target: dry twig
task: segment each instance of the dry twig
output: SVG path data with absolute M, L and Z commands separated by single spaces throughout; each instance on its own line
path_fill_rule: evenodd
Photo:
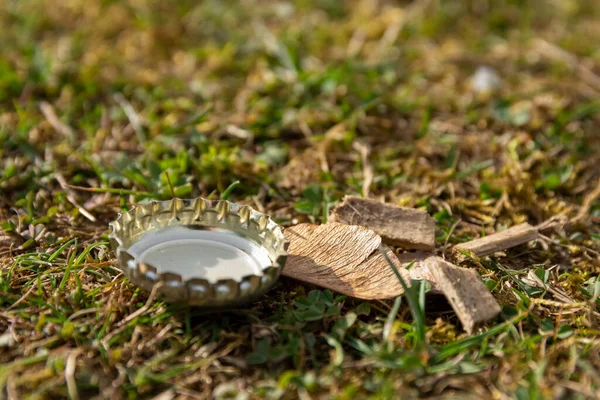
M 538 230 L 527 223 L 524 223 L 500 232 L 487 236 L 468 242 L 456 245 L 454 249 L 465 251 L 479 257 L 492 254 L 498 251 L 504 250 L 534 240 L 538 238 Z

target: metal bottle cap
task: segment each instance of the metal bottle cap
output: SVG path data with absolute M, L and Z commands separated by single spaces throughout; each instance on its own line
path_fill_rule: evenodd
M 248 207 L 222 200 L 214 201 L 198 198 L 194 200 L 176 199 L 139 205 L 120 215 L 111 223 L 109 236 L 111 245 L 117 256 L 119 266 L 131 282 L 149 291 L 159 284 L 157 291 L 166 301 L 187 303 L 194 306 L 221 308 L 245 303 L 261 295 L 274 285 L 286 261 L 288 243 L 283 234 L 283 229 L 268 216 Z

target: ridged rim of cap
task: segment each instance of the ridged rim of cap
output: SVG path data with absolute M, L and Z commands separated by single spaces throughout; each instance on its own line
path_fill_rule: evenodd
M 219 308 L 246 303 L 259 296 L 272 287 L 277 280 L 286 261 L 289 242 L 283 234 L 283 228 L 272 220 L 268 215 L 258 212 L 251 207 L 230 202 L 226 200 L 188 199 L 175 198 L 167 201 L 155 201 L 135 206 L 126 212 L 119 214 L 116 220 L 109 224 L 109 237 L 112 249 L 116 254 L 119 267 L 132 282 L 150 292 L 157 284 L 162 283 L 157 289 L 167 302 L 186 302 L 191 305 Z M 170 226 L 199 226 L 216 228 L 233 232 L 245 237 L 268 252 L 273 265 L 263 266 L 262 275 L 252 274 L 243 276 L 239 281 L 231 278 L 223 279 L 213 282 L 201 278 L 183 279 L 181 275 L 171 272 L 159 272 L 156 267 L 139 262 L 135 255 L 129 253 L 129 248 L 146 233 L 164 228 Z

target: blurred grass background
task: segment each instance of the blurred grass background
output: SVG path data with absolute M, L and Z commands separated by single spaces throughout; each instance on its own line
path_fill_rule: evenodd
M 314 0 L 282 1 L 0 0 L 0 387 L 7 398 L 161 398 L 406 398 L 447 395 L 499 398 L 597 398 L 600 389 L 597 297 L 600 293 L 600 205 L 594 191 L 600 181 L 600 49 L 600 5 L 595 0 L 499 1 L 348 1 Z M 273 291 L 246 310 L 208 317 L 149 299 L 120 275 L 105 242 L 108 222 L 121 210 L 143 200 L 201 196 L 216 198 L 230 186 L 229 198 L 268 212 L 286 226 L 299 221 L 323 222 L 329 207 L 346 194 L 371 195 L 397 204 L 426 209 L 438 220 L 440 254 L 450 245 L 526 221 L 536 225 L 554 217 L 560 222 L 537 243 L 460 265 L 477 268 L 505 311 L 474 338 L 465 336 L 453 315 L 427 314 L 427 346 L 415 344 L 415 326 L 405 305 L 349 299 L 283 279 Z

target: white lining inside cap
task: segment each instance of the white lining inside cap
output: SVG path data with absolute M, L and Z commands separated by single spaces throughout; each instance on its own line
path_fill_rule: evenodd
M 137 260 L 157 268 L 159 273 L 168 272 L 179 274 L 185 280 L 195 278 L 206 279 L 213 283 L 221 279 L 233 279 L 240 282 L 243 277 L 249 275 L 261 275 L 264 268 L 271 266 L 272 262 L 267 251 L 249 240 L 232 232 L 211 231 L 190 229 L 183 226 L 174 226 L 155 231 L 149 232 L 136 241 L 129 249 L 129 253 L 135 256 Z

